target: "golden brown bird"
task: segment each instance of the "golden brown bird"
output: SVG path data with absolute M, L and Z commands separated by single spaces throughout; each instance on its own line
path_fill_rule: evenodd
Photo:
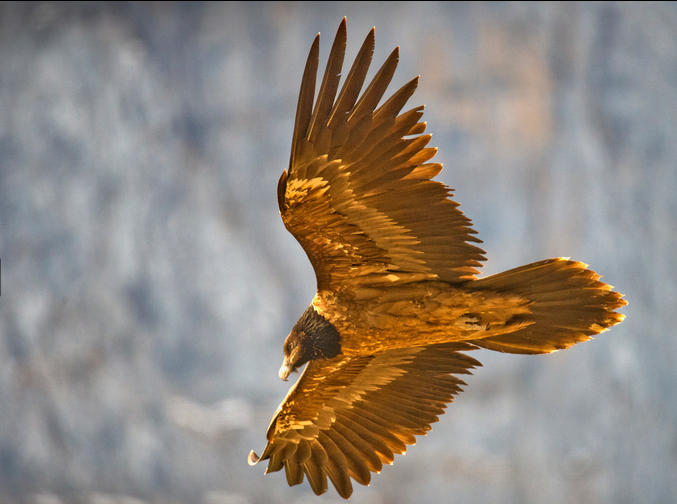
M 448 187 L 432 179 L 443 169 L 440 164 L 427 162 L 437 154 L 425 132 L 421 106 L 399 114 L 417 87 L 418 78 L 409 82 L 378 107 L 397 66 L 399 49 L 395 49 L 360 96 L 374 48 L 374 29 L 368 34 L 337 96 L 346 43 L 345 17 L 337 32 L 317 98 L 315 94 L 319 47 L 319 33 L 311 48 L 302 79 L 288 171 L 283 172 L 278 185 L 279 209 L 285 226 L 304 248 L 316 272 L 318 292 L 285 341 L 281 379 L 309 363 L 272 418 L 261 458 L 251 451 L 249 464 L 268 459 L 267 473 L 284 469 L 290 486 L 302 483 L 305 475 L 316 495 L 327 491 L 327 476 L 344 499 L 352 494 L 351 478 L 364 485 L 409 444 L 431 429 L 464 382 L 453 375 L 468 374 L 479 362 L 463 353 L 480 347 L 508 353 L 540 354 L 568 348 L 622 321 L 624 316 L 613 311 L 627 303 L 584 264 L 561 258 L 545 260 L 477 280 L 476 275 L 484 256 L 469 219 L 459 210 Z

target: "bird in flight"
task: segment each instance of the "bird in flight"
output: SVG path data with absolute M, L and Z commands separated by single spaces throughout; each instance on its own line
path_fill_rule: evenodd
M 457 375 L 467 374 L 481 363 L 464 353 L 479 348 L 518 354 L 547 354 L 587 340 L 625 319 L 614 310 L 628 303 L 585 264 L 562 258 L 544 260 L 484 278 L 476 278 L 485 257 L 469 221 L 451 198 L 452 190 L 432 178 L 441 172 L 441 164 L 429 161 L 437 154 L 422 119 L 423 106 L 400 112 L 417 87 L 416 77 L 379 105 L 397 66 L 400 48 L 395 49 L 361 94 L 374 49 L 374 28 L 369 32 L 339 92 L 339 85 L 347 38 L 345 17 L 338 28 L 318 94 L 315 98 L 320 34 L 313 42 L 302 79 L 288 170 L 283 171 L 276 190 L 283 223 L 304 249 L 317 277 L 317 294 L 285 340 L 281 379 L 308 364 L 276 411 L 267 432 L 267 443 L 260 457 L 251 451 L 249 465 L 268 459 L 267 473 L 284 469 L 289 485 L 301 484 L 305 476 L 316 495 L 326 492 L 328 477 L 341 497 L 348 498 L 353 491 L 351 479 L 365 486 L 387 464 L 428 431 L 465 383 Z

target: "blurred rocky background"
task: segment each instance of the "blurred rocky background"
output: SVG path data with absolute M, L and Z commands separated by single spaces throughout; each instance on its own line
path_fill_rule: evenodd
M 341 17 L 348 16 L 348 61 L 375 24 L 377 65 L 399 44 L 402 60 L 392 90 L 420 73 L 422 82 L 410 105 L 427 104 L 426 117 L 445 169 L 439 178 L 457 190 L 456 198 L 474 222 L 488 254 L 485 274 L 549 257 L 566 256 L 587 262 L 628 298 L 627 321 L 595 340 L 549 356 L 524 357 L 481 351 L 473 355 L 484 363 L 431 434 L 351 497 L 356 503 L 667 503 L 677 499 L 677 3 L 247 4 L 178 3 L 0 3 L 0 502 L 9 504 L 276 503 L 320 502 L 306 485 L 289 489 L 282 472 L 267 476 L 245 463 L 249 449 L 263 449 L 268 421 L 289 387 L 277 377 L 284 337 L 314 295 L 314 275 L 304 253 L 280 222 L 275 183 L 287 164 L 297 93 L 307 52 L 316 33 L 322 31 L 322 67 Z M 339 502 L 332 488 L 321 502 Z

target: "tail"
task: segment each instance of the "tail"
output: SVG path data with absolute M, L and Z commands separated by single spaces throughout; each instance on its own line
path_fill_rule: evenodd
M 586 268 L 586 264 L 559 258 L 537 262 L 471 282 L 467 287 L 473 290 L 503 292 L 520 295 L 530 301 L 531 314 L 517 315 L 509 323 L 532 323 L 511 333 L 470 341 L 478 346 L 497 351 L 519 354 L 535 354 L 548 353 L 567 348 L 577 343 L 589 340 L 594 335 L 605 331 L 610 327 L 621 322 L 626 316 L 613 311 L 627 304 L 620 293 L 614 292 L 611 286 L 599 281 L 600 275 Z

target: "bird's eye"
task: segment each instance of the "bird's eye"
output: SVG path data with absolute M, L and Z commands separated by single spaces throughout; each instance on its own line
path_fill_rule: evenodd
M 286 342 L 284 346 L 284 349 L 285 353 L 290 353 L 291 351 L 291 346 L 290 342 Z

